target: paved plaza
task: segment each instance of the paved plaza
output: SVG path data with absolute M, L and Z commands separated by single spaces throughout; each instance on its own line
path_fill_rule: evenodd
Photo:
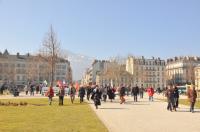
M 107 102 L 102 104 L 98 110 L 97 111 L 93 105 L 94 104 L 90 104 L 98 116 L 104 123 L 106 125 L 110 132 L 199 132 L 200 130 L 200 109 L 196 109 L 196 113 L 192 113 L 188 112 L 190 107 L 186 106 L 180 105 L 180 108 L 176 111 L 178 112 L 171 112 L 166 110 L 166 107 L 167 103 L 156 100 L 153 102 L 149 102 L 147 98 L 148 97 L 146 97 L 138 102 L 137 103 L 133 103 L 133 98 L 129 97 L 127 98 L 127 103 L 125 104 L 120 105 L 119 103 L 119 99 L 116 99 L 113 103 Z

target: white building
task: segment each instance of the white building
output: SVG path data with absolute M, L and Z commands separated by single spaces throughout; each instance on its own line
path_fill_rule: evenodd
M 126 61 L 126 71 L 133 75 L 133 84 L 131 85 L 137 85 L 139 86 L 144 85 L 142 86 L 147 87 L 151 86 L 154 88 L 164 88 L 166 85 L 165 76 L 165 61 L 160 59 L 161 58 L 156 58 L 156 60 L 153 56 L 152 59 L 146 59 L 143 57 L 139 57 L 129 56 Z
M 194 57 L 187 56 L 183 57 L 176 57 L 169 59 L 167 59 L 166 72 L 166 79 L 168 84 L 171 84 L 184 85 L 188 83 L 190 83 L 194 84 L 195 82 L 194 67 L 196 67 L 199 63 L 200 65 L 200 58 L 198 57 Z
M 112 62 L 105 60 L 94 60 L 94 62 L 93 62 L 91 67 L 88 69 L 87 70 L 82 80 L 82 84 L 86 85 L 91 84 L 100 84 L 100 81 L 102 81 L 101 78 L 101 76 L 104 72 L 105 71 L 111 66 Z
M 87 85 L 92 84 L 92 68 L 88 68 L 90 69 L 87 69 L 82 79 L 81 85 L 82 84 L 83 85 Z
M 195 86 L 199 91 L 200 89 L 200 65 L 196 66 L 194 72 L 195 70 Z

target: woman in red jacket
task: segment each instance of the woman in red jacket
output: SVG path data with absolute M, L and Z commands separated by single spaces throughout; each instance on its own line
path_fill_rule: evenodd
M 53 86 L 49 87 L 48 92 L 47 90 L 46 96 L 48 96 L 49 100 L 49 105 L 53 104 L 52 103 L 52 99 L 54 96 L 54 91 L 52 87 Z
M 154 89 L 151 87 L 150 86 L 147 90 L 147 92 L 149 97 L 149 101 L 153 101 Z

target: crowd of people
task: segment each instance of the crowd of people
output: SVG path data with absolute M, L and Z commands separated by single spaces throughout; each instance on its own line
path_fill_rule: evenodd
M 67 87 L 67 93 L 66 91 L 66 87 L 62 86 L 56 86 L 59 87 L 58 93 L 56 93 L 59 97 L 59 105 L 63 105 L 64 103 L 64 98 L 66 94 L 70 96 L 71 103 L 73 104 L 76 96 L 77 94 L 80 99 L 80 103 L 84 103 L 85 94 L 88 101 L 93 100 L 95 106 L 98 110 L 98 106 L 101 105 L 101 101 L 107 102 L 105 101 L 110 100 L 110 102 L 114 102 L 112 101 L 115 100 L 116 95 L 119 95 L 120 103 L 120 104 L 124 104 L 126 101 L 125 97 L 130 95 L 133 96 L 133 102 L 138 102 L 138 97 L 143 98 L 144 96 L 144 92 L 147 92 L 148 98 L 149 96 L 149 101 L 152 102 L 154 101 L 154 96 L 155 92 L 153 87 L 144 88 L 143 84 L 140 87 L 136 85 L 133 87 L 129 86 L 121 85 L 118 87 L 107 85 L 103 86 L 93 85 L 81 85 L 79 89 L 75 88 L 73 84 L 69 86 L 71 87 Z M 177 108 L 179 108 L 179 91 L 177 87 L 177 86 L 170 85 L 163 90 L 163 92 L 159 87 L 156 91 L 159 95 L 162 91 L 167 99 L 167 110 L 172 112 L 173 111 L 177 111 Z M 196 102 L 197 96 L 197 92 L 193 86 L 188 86 L 186 96 L 187 94 L 190 104 L 190 112 L 194 112 L 194 107 Z M 44 86 L 43 84 L 33 85 L 29 84 L 31 85 L 25 85 L 25 86 L 24 90 L 26 95 L 30 94 L 30 96 L 34 96 L 35 92 L 37 94 L 42 94 L 42 89 Z M 55 94 L 54 91 L 53 87 L 49 87 L 46 93 L 45 94 L 49 99 L 49 105 L 53 104 L 52 103 L 52 100 Z M 18 91 L 15 87 L 13 91 L 14 96 L 17 96 L 16 91 Z M 1 90 L 1 94 L 3 93 Z
M 174 86 L 170 85 L 166 88 L 165 95 L 167 98 L 168 105 L 167 106 L 167 110 L 173 111 L 177 111 L 176 110 L 179 106 L 179 91 L 177 87 L 178 86 Z M 196 102 L 197 96 L 197 91 L 196 91 L 194 86 L 188 86 L 187 88 L 187 92 L 186 94 L 189 100 L 190 104 L 190 112 L 194 113 L 194 107 Z
M 85 95 L 88 101 L 93 100 L 95 106 L 98 110 L 98 106 L 101 105 L 101 101 L 107 102 L 105 101 L 110 100 L 110 102 L 114 102 L 112 101 L 115 100 L 116 95 L 119 95 L 120 100 L 120 104 L 124 104 L 126 101 L 125 96 L 129 96 L 132 95 L 133 97 L 134 102 L 138 102 L 138 96 L 142 99 L 145 91 L 146 92 L 147 92 L 149 96 L 149 101 L 153 101 L 154 90 L 151 86 L 147 89 L 144 88 L 143 85 L 139 88 L 137 85 L 134 87 L 126 86 L 122 85 L 119 87 L 113 87 L 109 85 L 101 86 L 96 85 L 88 86 L 81 85 L 78 91 L 73 85 L 73 83 L 69 88 L 68 92 L 67 92 L 70 97 L 71 102 L 73 105 L 76 95 L 77 92 L 79 94 L 77 94 L 80 99 L 80 103 L 83 103 Z M 65 88 L 61 86 L 59 89 L 58 95 L 59 97 L 59 105 L 63 105 L 63 102 L 65 94 Z M 50 106 L 52 102 L 52 98 L 53 98 L 55 93 L 54 92 L 52 87 L 49 87 L 48 91 L 46 92 L 46 96 L 50 97 L 49 98 L 49 104 Z

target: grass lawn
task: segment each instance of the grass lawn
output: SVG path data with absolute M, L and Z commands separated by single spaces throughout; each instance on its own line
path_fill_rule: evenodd
M 190 106 L 190 103 L 188 99 L 179 99 L 179 104 L 186 105 L 186 106 Z M 195 106 L 196 108 L 200 108 L 200 100 L 197 100 Z M 165 102 L 167 102 L 167 99 L 157 99 Z
M 188 99 L 181 99 L 180 98 L 179 103 L 185 105 L 190 106 L 190 103 Z M 198 108 L 200 108 L 200 101 L 196 101 L 195 107 Z
M 109 131 L 107 129 L 98 118 L 87 103 L 80 104 L 79 102 L 75 102 L 73 105 L 68 99 L 65 99 L 64 104 L 64 106 L 58 106 L 58 99 L 54 99 L 53 104 L 52 106 L 46 105 L 48 104 L 48 100 L 47 98 L 45 99 L 18 99 L 0 100 L 2 102 L 9 102 L 7 101 L 15 102 L 19 103 L 20 101 L 24 101 L 28 103 L 28 106 L 0 106 L 0 132 L 105 132 Z

